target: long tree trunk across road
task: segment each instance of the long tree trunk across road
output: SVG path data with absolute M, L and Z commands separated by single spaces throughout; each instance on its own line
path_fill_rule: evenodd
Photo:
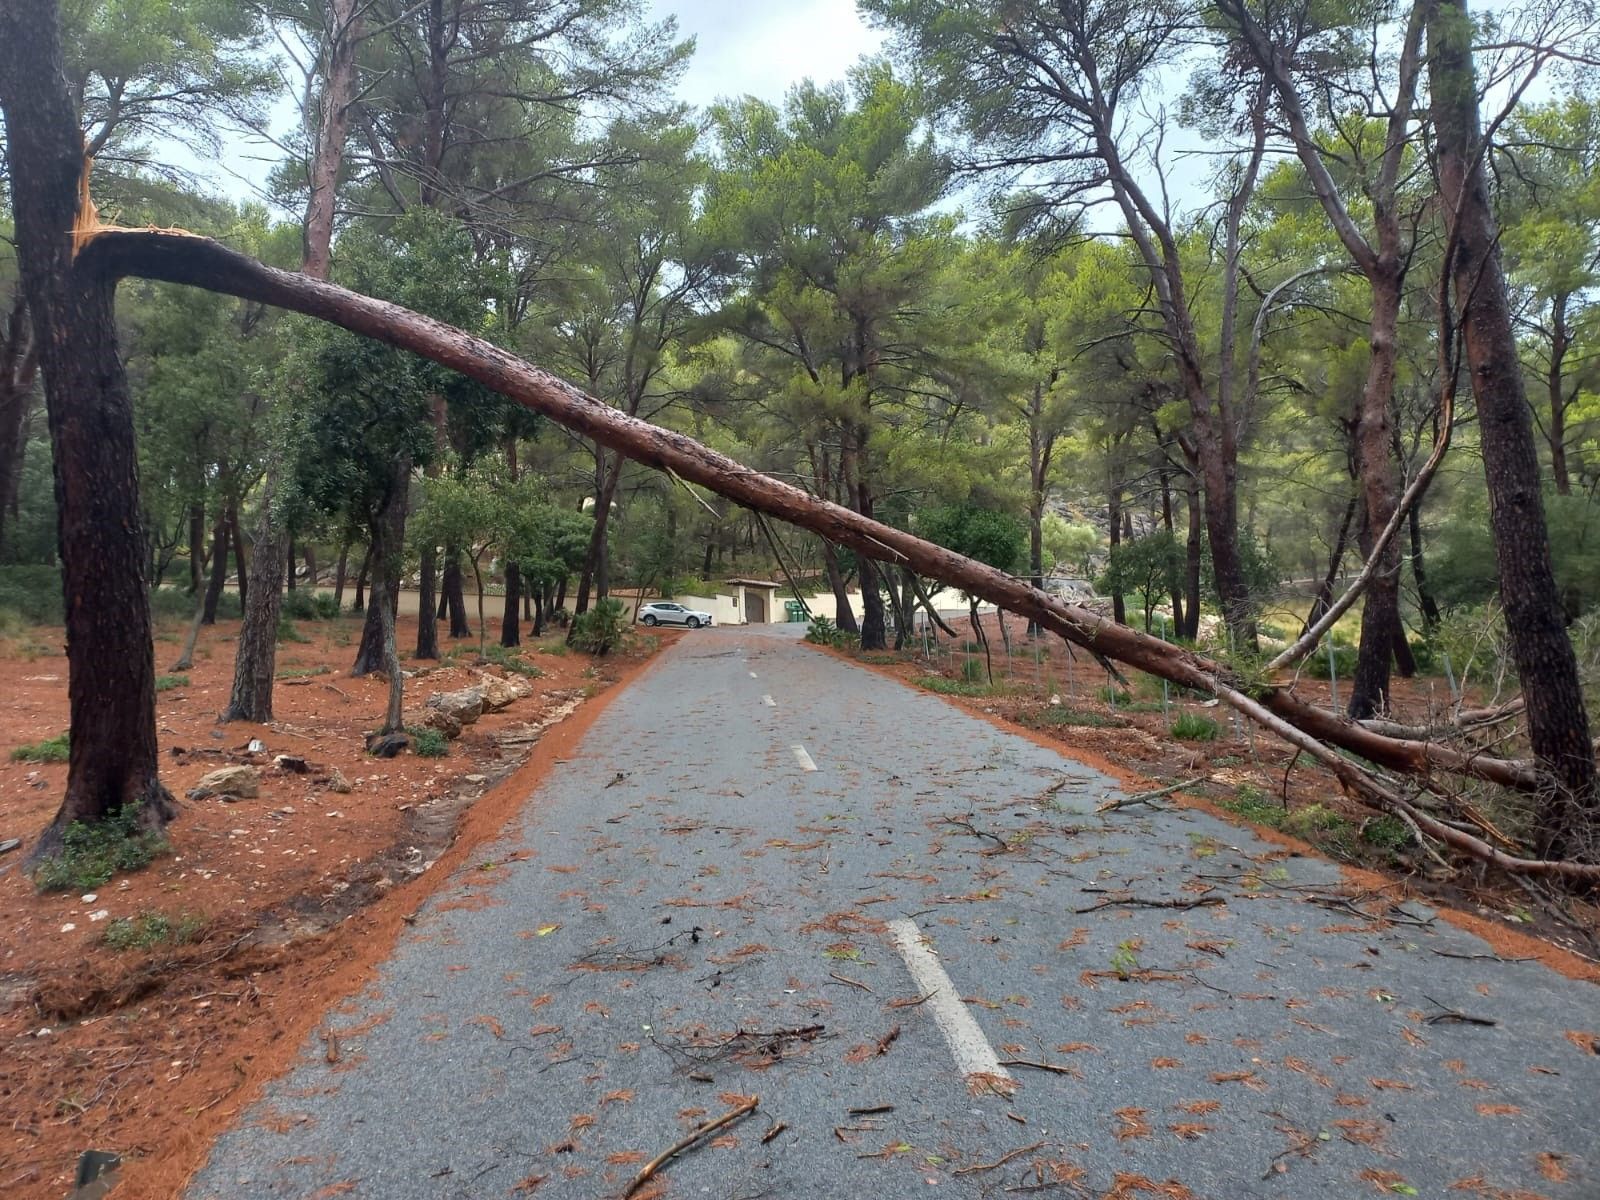
M 1428 29 L 1429 69 L 1440 184 L 1458 303 L 1464 306 L 1463 325 L 1467 364 L 1475 395 L 1506 631 L 1525 697 L 1529 737 L 1537 760 L 1552 782 L 1541 806 L 1539 848 L 1546 855 L 1600 857 L 1600 809 L 1596 796 L 1596 767 L 1584 697 L 1555 579 L 1541 490 L 1540 470 L 1499 251 L 1499 231 L 1491 208 L 1481 146 L 1477 89 L 1471 49 L 1473 28 L 1464 0 L 1440 0 Z

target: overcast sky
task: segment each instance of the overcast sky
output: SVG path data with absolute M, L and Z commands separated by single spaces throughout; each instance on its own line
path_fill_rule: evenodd
M 697 51 L 679 87 L 681 98 L 700 107 L 724 97 L 749 94 L 777 102 L 792 85 L 807 77 L 823 83 L 841 78 L 860 57 L 880 49 L 883 35 L 866 27 L 857 14 L 854 0 L 787 0 L 778 4 L 747 0 L 652 0 L 650 7 L 653 19 L 676 14 L 681 32 L 697 39 Z
M 702 108 L 722 98 L 749 94 L 779 103 L 789 88 L 808 76 L 821 84 L 842 78 L 861 56 L 881 49 L 883 36 L 867 27 L 856 13 L 855 0 L 789 0 L 770 4 L 759 0 L 649 0 L 646 16 L 653 22 L 671 14 L 677 17 L 681 36 L 694 36 L 698 47 L 680 82 L 678 93 L 683 101 Z M 226 137 L 223 161 L 200 160 L 179 146 L 168 150 L 175 162 L 193 173 L 204 185 L 235 199 L 249 199 L 266 181 L 280 153 L 275 148 L 235 133 Z M 286 100 L 278 106 L 283 123 L 294 120 L 292 105 Z

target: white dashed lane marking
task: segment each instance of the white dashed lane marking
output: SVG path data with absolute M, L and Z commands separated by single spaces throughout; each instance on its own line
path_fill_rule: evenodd
M 814 772 L 819 769 L 803 745 L 796 744 L 791 747 L 792 752 L 797 762 L 804 771 Z
M 928 995 L 927 1006 L 947 1043 L 958 1068 L 964 1076 L 983 1075 L 1009 1079 L 1010 1075 L 1001 1065 L 994 1050 L 959 995 L 928 941 L 913 920 L 902 918 L 889 921 L 888 926 L 894 942 L 916 984 L 918 993 Z
M 762 698 L 762 702 L 765 706 L 772 707 L 776 707 L 775 701 L 770 694 L 764 694 Z

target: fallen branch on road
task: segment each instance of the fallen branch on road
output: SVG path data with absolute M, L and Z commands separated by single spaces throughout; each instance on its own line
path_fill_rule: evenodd
M 709 1135 L 729 1125 L 754 1111 L 760 1105 L 759 1097 L 753 1096 L 739 1105 L 715 1119 L 701 1125 L 650 1161 L 641 1169 L 623 1195 L 623 1200 L 632 1196 L 672 1158 L 702 1140 Z

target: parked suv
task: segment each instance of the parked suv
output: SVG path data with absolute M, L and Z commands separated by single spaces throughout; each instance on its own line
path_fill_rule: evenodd
M 642 606 L 639 610 L 639 618 L 644 625 L 651 626 L 670 624 L 680 624 L 692 628 L 713 625 L 711 613 L 687 609 L 680 605 L 669 602 L 656 602 Z

